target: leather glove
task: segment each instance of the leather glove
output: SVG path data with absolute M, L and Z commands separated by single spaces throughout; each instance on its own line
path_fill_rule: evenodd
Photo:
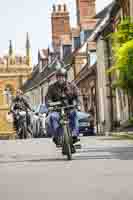
M 77 105 L 77 110 L 80 111 L 81 110 L 81 106 L 79 105 Z

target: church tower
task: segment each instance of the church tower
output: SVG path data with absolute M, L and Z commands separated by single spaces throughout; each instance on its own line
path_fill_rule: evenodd
M 76 0 L 77 14 L 77 23 L 83 31 L 83 29 L 93 29 L 96 23 L 95 17 L 96 15 L 96 0 Z
M 31 75 L 32 70 L 30 46 L 29 37 L 27 33 L 26 44 L 26 55 L 22 55 L 18 54 L 15 55 L 11 39 L 9 42 L 8 52 L 6 55 L 0 56 L 0 123 L 0 136 L 4 137 L 10 138 L 15 136 L 15 132 L 11 118 L 8 115 L 12 101 L 13 98 L 16 94 L 17 89 L 22 87 L 22 86 L 25 82 Z
M 69 13 L 67 9 L 66 4 L 62 5 L 58 4 L 60 5 L 54 6 L 56 5 L 53 5 L 53 9 L 51 18 L 52 24 L 52 43 L 54 51 L 55 52 L 59 52 L 61 41 L 61 37 L 62 35 L 66 35 L 70 36 L 71 34 L 70 21 L 69 17 Z

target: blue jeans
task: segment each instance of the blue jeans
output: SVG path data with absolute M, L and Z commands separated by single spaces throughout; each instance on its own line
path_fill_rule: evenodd
M 60 125 L 60 116 L 58 112 L 53 112 L 49 114 L 48 117 L 48 130 L 49 128 L 48 132 L 51 133 L 49 134 L 56 137 L 57 136 L 62 136 L 63 132 L 63 128 Z M 73 136 L 78 136 L 79 134 L 79 128 L 77 115 L 76 111 L 72 111 L 71 113 L 70 111 L 69 120 L 69 126 Z

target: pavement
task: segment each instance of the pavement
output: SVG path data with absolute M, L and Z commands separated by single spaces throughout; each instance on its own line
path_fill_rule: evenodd
M 73 161 L 67 161 L 66 158 L 61 155 L 61 149 L 57 150 L 51 140 L 52 139 L 42 139 L 14 140 L 9 141 L 5 140 L 0 140 L 0 199 L 5 200 L 58 200 L 88 199 L 95 200 L 133 200 L 133 192 L 132 188 L 133 182 L 133 140 L 111 140 L 110 138 L 100 137 L 82 137 L 81 140 L 82 148 L 78 150 L 76 154 L 73 155 Z

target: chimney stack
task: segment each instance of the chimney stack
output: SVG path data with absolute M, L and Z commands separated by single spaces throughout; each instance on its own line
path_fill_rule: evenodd
M 55 52 L 59 52 L 60 50 L 61 40 L 61 36 L 65 34 L 71 35 L 70 20 L 69 16 L 69 12 L 67 10 L 66 4 L 62 5 L 60 4 L 58 5 L 57 6 L 57 10 L 55 5 L 53 6 L 53 10 L 51 18 L 52 28 L 52 42 L 53 48 Z
M 77 22 L 81 29 L 81 30 L 86 29 L 94 29 L 94 28 L 96 24 L 96 0 L 76 0 L 77 12 Z

